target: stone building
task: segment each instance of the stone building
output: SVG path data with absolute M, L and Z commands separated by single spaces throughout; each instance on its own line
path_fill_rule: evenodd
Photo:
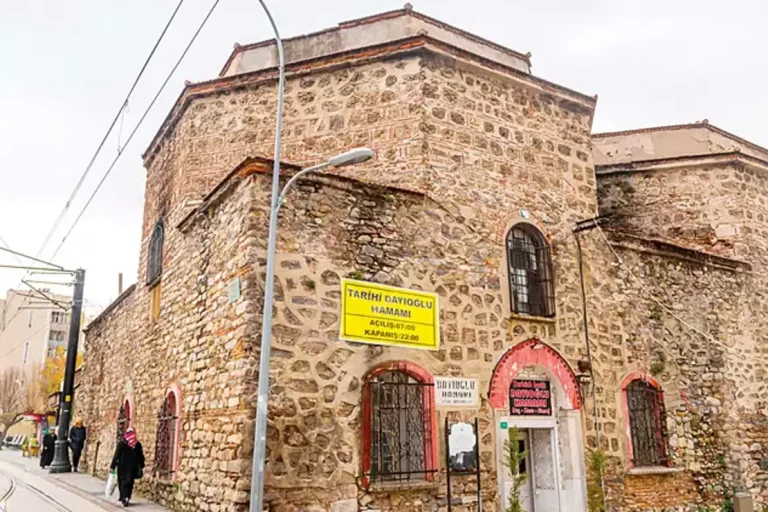
M 275 511 L 440 510 L 447 509 L 445 424 L 478 419 L 480 490 L 485 510 L 502 510 L 513 479 L 504 465 L 503 446 L 514 426 L 528 455 L 520 468 L 531 477 L 520 491 L 524 510 L 582 512 L 600 487 L 591 463 L 598 442 L 608 461 L 604 481 L 609 510 L 688 510 L 721 503 L 739 489 L 768 500 L 762 345 L 762 262 L 765 150 L 705 123 L 592 136 L 595 99 L 531 75 L 529 55 L 519 53 L 406 9 L 351 21 L 321 32 L 286 40 L 287 74 L 283 154 L 285 176 L 358 145 L 373 148 L 377 158 L 357 167 L 308 176 L 300 181 L 281 210 L 278 243 L 266 482 L 270 505 Z M 186 87 L 144 155 L 147 179 L 138 281 L 89 325 L 80 404 L 92 435 L 85 462 L 104 474 L 117 436 L 130 424 L 135 427 L 151 461 L 141 489 L 176 510 L 241 511 L 248 502 L 269 202 L 276 93 L 275 46 L 271 41 L 236 48 L 217 79 Z M 432 351 L 340 340 L 343 277 L 435 293 L 439 302 L 440 347 Z M 438 399 L 435 383 L 445 377 L 471 379 L 479 392 L 476 406 L 450 406 Z M 452 510 L 477 510 L 477 480 L 458 475 L 452 479 Z M 509 397 L 537 397 L 534 412 Z

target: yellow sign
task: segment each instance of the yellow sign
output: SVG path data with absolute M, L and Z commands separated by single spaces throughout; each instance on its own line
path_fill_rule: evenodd
M 345 340 L 372 344 L 398 346 L 428 350 L 437 350 L 439 345 L 438 297 L 435 293 L 418 291 L 353 280 L 342 279 L 341 329 L 340 338 Z

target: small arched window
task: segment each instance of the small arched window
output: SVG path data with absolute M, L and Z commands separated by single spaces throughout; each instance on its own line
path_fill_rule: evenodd
M 147 283 L 152 284 L 159 278 L 162 272 L 164 235 L 164 227 L 162 219 L 155 225 L 150 239 L 148 251 L 147 270 Z
M 656 382 L 643 379 L 636 379 L 630 381 L 624 388 L 629 425 L 629 432 L 631 439 L 631 457 L 633 467 L 654 466 L 666 466 L 668 461 L 666 449 L 665 420 L 663 393 Z
M 367 481 L 396 481 L 431 480 L 437 467 L 436 422 L 434 415 L 434 380 L 426 371 L 409 362 L 399 362 L 385 364 L 369 374 L 364 393 L 364 439 L 363 470 Z
M 179 401 L 175 391 L 171 390 L 167 394 L 165 399 L 158 413 L 158 423 L 156 439 L 154 466 L 154 473 L 159 478 L 168 480 L 172 478 L 176 468 L 177 453 L 178 449 L 179 419 Z
M 555 314 L 553 276 L 551 265 L 550 248 L 542 234 L 534 226 L 527 224 L 516 224 L 508 233 L 506 239 L 511 308 L 514 313 L 552 318 Z
M 119 408 L 116 424 L 117 424 L 117 435 L 116 435 L 118 442 L 122 440 L 127 429 L 131 426 L 132 414 L 132 409 L 130 401 L 126 398 Z

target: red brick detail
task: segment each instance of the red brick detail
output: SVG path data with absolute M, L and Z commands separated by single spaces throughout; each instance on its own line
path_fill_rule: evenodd
M 623 497 L 622 502 L 622 510 L 651 510 L 686 509 L 692 504 L 701 503 L 702 498 L 697 489 L 696 481 L 690 471 L 663 475 L 627 475 L 609 486 L 622 486 Z
M 572 409 L 580 409 L 582 404 L 581 392 L 575 375 L 568 364 L 559 353 L 547 345 L 536 339 L 529 339 L 513 347 L 505 353 L 495 367 L 490 385 L 489 402 L 494 409 L 509 409 L 509 390 L 511 382 L 520 370 L 528 366 L 537 365 L 549 369 L 560 382 L 568 402 L 567 406 Z
M 388 361 L 373 368 L 364 375 L 363 400 L 362 408 L 363 420 L 363 444 L 362 463 L 363 475 L 362 482 L 365 487 L 369 484 L 368 476 L 371 468 L 371 448 L 372 436 L 371 413 L 371 390 L 370 381 L 376 376 L 388 370 L 396 370 L 406 373 L 418 381 L 430 385 L 424 394 L 424 410 L 427 414 L 424 420 L 424 430 L 429 432 L 429 436 L 425 438 L 424 448 L 425 454 L 425 471 L 437 470 L 438 439 L 437 422 L 435 411 L 434 377 L 425 369 L 410 361 Z M 426 473 L 426 480 L 434 479 L 433 473 Z

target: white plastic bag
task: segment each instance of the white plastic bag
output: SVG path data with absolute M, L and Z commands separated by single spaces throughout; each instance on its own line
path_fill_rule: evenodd
M 111 471 L 108 477 L 105 490 L 105 498 L 110 498 L 114 493 L 115 489 L 117 485 L 117 476 L 115 471 Z

